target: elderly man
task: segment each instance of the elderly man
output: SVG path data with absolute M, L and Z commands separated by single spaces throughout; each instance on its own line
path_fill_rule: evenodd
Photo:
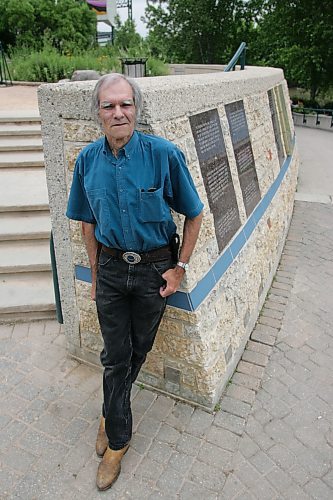
M 131 387 L 152 347 L 166 304 L 166 298 L 178 290 L 196 243 L 201 223 L 203 207 L 180 150 L 167 140 L 135 131 L 135 126 L 142 103 L 141 92 L 136 82 L 118 74 L 104 75 L 97 83 L 92 98 L 92 110 L 106 135 L 83 149 L 77 160 L 66 215 L 72 219 L 82 221 L 82 231 L 91 267 L 92 283 L 92 298 L 96 303 L 104 347 L 101 353 L 101 362 L 104 368 L 103 381 L 104 401 L 96 445 L 96 453 L 103 458 L 97 471 L 97 486 L 101 491 L 109 488 L 119 476 L 121 460 L 128 448 L 132 433 L 132 418 L 130 400 Z M 171 208 L 185 217 L 179 261 L 172 250 L 176 229 L 170 212 Z

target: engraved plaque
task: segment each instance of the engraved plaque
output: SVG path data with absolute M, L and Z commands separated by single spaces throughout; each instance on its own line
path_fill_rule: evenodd
M 288 156 L 292 153 L 292 135 L 289 118 L 287 111 L 285 98 L 282 85 L 281 84 L 275 88 L 275 94 L 277 98 L 278 106 L 280 114 L 282 132 L 285 150 Z
M 236 101 L 225 106 L 232 141 L 243 198 L 247 216 L 249 216 L 260 200 L 261 196 L 256 172 L 252 148 L 249 135 L 246 117 L 244 108 L 243 101 Z
M 205 112 L 194 115 L 189 118 L 202 174 L 210 208 L 214 218 L 215 231 L 219 249 L 221 252 L 241 225 L 236 197 L 233 184 L 219 117 L 217 109 L 213 109 Z
M 268 91 L 269 104 L 271 113 L 272 122 L 275 140 L 278 156 L 280 167 L 284 161 L 285 155 L 283 146 L 282 141 L 282 134 L 278 115 L 278 111 L 275 97 L 273 89 Z

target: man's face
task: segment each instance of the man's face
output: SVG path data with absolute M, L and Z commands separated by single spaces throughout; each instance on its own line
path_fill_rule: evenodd
M 99 115 L 103 129 L 109 142 L 124 145 L 129 141 L 134 131 L 136 115 L 136 109 L 134 103 L 133 92 L 131 87 L 124 79 L 120 79 L 115 82 L 102 86 L 99 93 L 99 100 L 100 106 L 99 111 Z

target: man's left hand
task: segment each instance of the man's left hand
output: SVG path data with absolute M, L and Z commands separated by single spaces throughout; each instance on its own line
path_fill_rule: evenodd
M 184 276 L 185 272 L 181 267 L 177 266 L 176 267 L 168 270 L 161 276 L 166 280 L 166 285 L 160 288 L 160 295 L 163 297 L 167 297 L 171 295 L 177 291 Z

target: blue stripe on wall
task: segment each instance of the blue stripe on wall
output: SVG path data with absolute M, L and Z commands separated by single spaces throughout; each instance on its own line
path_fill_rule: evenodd
M 239 231 L 214 264 L 204 277 L 200 280 L 191 292 L 185 292 L 179 291 L 168 298 L 168 305 L 187 311 L 195 311 L 205 299 L 230 266 L 244 246 L 266 211 L 282 182 L 291 162 L 292 156 L 288 156 L 284 162 L 277 177 L 265 195 L 258 204 L 243 227 Z M 91 283 L 91 273 L 89 268 L 79 265 L 75 265 L 75 275 L 76 279 L 84 282 Z

